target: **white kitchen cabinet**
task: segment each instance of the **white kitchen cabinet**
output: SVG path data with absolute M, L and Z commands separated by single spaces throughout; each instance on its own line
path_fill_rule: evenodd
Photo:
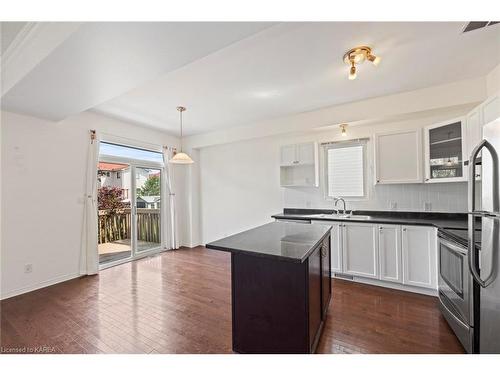
M 311 142 L 309 143 L 298 144 L 296 147 L 297 158 L 298 164 L 313 164 L 315 163 L 316 153 L 316 144 Z
M 295 164 L 296 160 L 297 160 L 296 149 L 296 145 L 286 145 L 281 147 L 281 156 L 280 165 L 285 166 L 289 166 Z
M 464 163 L 467 167 L 465 169 L 466 176 L 469 176 L 469 167 L 470 169 L 469 160 L 470 156 L 473 150 L 476 146 L 482 139 L 482 109 L 479 105 L 466 115 L 466 121 L 465 125 L 466 129 L 466 152 L 464 156 Z M 481 165 L 476 165 L 475 172 L 475 179 L 479 181 L 481 178 Z
M 341 228 L 342 223 L 332 222 L 331 239 L 331 266 L 332 272 L 336 272 L 343 273 L 342 254 L 342 226 Z
M 285 187 L 319 187 L 318 147 L 316 142 L 311 142 L 307 143 L 287 145 L 281 146 L 280 153 L 280 186 Z
M 398 225 L 394 225 L 378 224 L 378 245 L 379 253 L 380 275 L 381 280 L 401 283 L 403 281 L 401 239 L 401 227 Z
M 315 225 L 315 223 L 324 225 L 326 224 L 331 225 L 332 229 L 331 230 L 330 244 L 331 254 L 331 266 L 332 276 L 334 272 L 341 273 L 343 272 L 342 255 L 342 222 L 319 221 L 313 220 L 310 222 Z
M 357 223 L 351 222 L 342 224 L 343 272 L 345 274 L 370 278 L 379 278 L 377 226 L 373 224 L 363 223 Z
M 422 226 L 402 226 L 402 238 L 403 272 L 403 284 L 413 286 L 436 289 L 437 285 L 437 276 L 436 272 L 437 266 L 436 250 L 437 246 L 437 242 L 436 229 Z
M 421 129 L 375 134 L 375 145 L 374 149 L 375 153 L 375 184 L 387 184 L 418 183 L 422 182 L 422 146 Z
M 281 146 L 281 155 L 280 166 L 306 165 L 316 164 L 317 154 L 317 144 L 314 142 L 305 143 L 288 145 Z
M 467 150 L 464 156 L 464 160 L 468 160 L 472 152 L 472 151 L 482 138 L 482 112 L 480 107 L 476 107 L 476 108 L 466 115 L 466 132 L 467 140 L 466 142 L 467 146 Z
M 500 117 L 500 95 L 496 95 L 489 98 L 466 115 L 465 125 L 466 129 L 466 152 L 464 156 L 464 160 L 468 166 L 468 161 L 474 149 L 483 138 L 482 129 L 484 124 L 488 123 Z M 481 178 L 481 165 L 477 165 L 475 179 L 480 180 Z
M 467 180 L 467 176 L 463 161 L 467 159 L 466 153 L 465 136 L 465 117 L 459 118 L 431 125 L 424 129 L 424 151 L 425 183 L 440 182 L 459 182 Z

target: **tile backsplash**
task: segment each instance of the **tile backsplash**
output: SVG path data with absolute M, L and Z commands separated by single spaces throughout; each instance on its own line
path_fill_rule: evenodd
M 356 199 L 346 199 L 348 209 L 415 211 L 456 212 L 467 212 L 467 183 L 463 182 L 453 183 L 412 184 L 376 185 L 369 188 L 368 197 L 362 200 Z M 326 199 L 322 188 L 285 188 L 283 192 L 284 207 L 305 208 L 330 208 L 334 205 L 332 199 Z

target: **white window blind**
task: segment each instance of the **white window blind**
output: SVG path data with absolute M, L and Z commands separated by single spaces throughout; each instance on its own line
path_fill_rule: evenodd
M 344 145 L 340 143 L 327 147 L 326 151 L 327 167 L 327 184 L 328 196 L 333 197 L 364 197 L 364 161 L 365 143 L 348 143 Z

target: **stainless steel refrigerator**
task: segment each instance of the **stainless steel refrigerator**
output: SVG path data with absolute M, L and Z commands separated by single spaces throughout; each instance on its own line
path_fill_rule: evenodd
M 475 148 L 471 155 L 469 162 L 469 226 L 468 231 L 469 243 L 468 258 L 470 270 L 475 280 L 479 285 L 479 317 L 478 321 L 479 329 L 475 329 L 478 339 L 480 353 L 500 353 L 500 279 L 499 275 L 500 265 L 500 197 L 499 184 L 500 168 L 499 164 L 500 144 L 500 118 L 483 126 L 483 139 Z M 480 224 L 481 228 L 481 249 L 476 249 L 474 245 L 474 234 Z M 480 181 L 475 180 L 476 170 L 481 167 L 481 176 Z

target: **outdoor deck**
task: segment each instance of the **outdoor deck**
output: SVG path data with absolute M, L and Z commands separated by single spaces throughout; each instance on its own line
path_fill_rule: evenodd
M 108 210 L 99 210 L 99 219 L 98 226 L 99 228 L 98 241 L 99 264 L 108 263 L 131 257 L 131 231 L 132 233 L 131 222 L 132 218 L 130 208 L 112 211 Z M 137 252 L 142 252 L 160 246 L 160 210 L 139 208 L 137 211 Z
M 131 256 L 131 239 L 123 239 L 121 240 L 117 240 L 112 242 L 102 243 L 98 245 L 99 261 L 100 264 L 108 263 L 127 258 Z M 160 246 L 161 243 L 139 240 L 137 242 L 137 251 L 140 252 L 148 250 Z

